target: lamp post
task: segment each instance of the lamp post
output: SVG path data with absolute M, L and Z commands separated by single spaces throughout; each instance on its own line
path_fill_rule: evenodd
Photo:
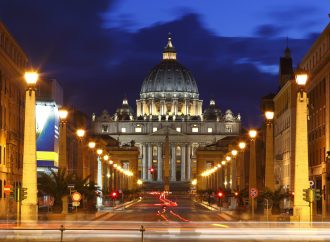
M 226 167 L 227 178 L 226 181 L 227 185 L 226 183 L 226 188 L 229 189 L 231 188 L 231 182 L 230 184 L 231 176 L 231 164 L 230 166 L 231 157 L 228 155 L 225 157 L 227 166 Z
M 97 198 L 97 207 L 98 209 L 102 207 L 103 203 L 102 201 L 103 201 L 102 197 L 103 197 L 102 191 L 103 187 L 102 178 L 102 161 L 101 156 L 103 152 L 103 150 L 98 148 L 96 152 L 98 156 L 97 161 L 97 181 L 98 187 L 99 187 L 101 191 L 101 195 L 98 197 Z
M 78 159 L 77 168 L 77 172 L 83 179 L 85 176 L 84 172 L 85 170 L 85 164 L 84 160 L 83 153 L 82 141 L 85 134 L 86 133 L 84 129 L 78 129 L 76 132 L 77 137 L 78 135 L 79 141 L 78 146 L 77 161 Z M 82 165 L 79 165 L 80 164 Z
M 234 150 L 231 151 L 232 159 L 232 190 L 237 190 L 237 164 L 236 159 L 238 152 L 238 151 L 234 149 Z
M 245 164 L 244 159 L 245 161 L 244 152 L 246 147 L 246 143 L 242 141 L 240 142 L 239 142 L 238 146 L 240 150 L 239 161 L 238 165 L 240 174 L 239 173 L 238 182 L 239 186 L 239 190 L 241 190 L 245 188 Z
M 250 140 L 250 152 L 249 171 L 249 194 L 252 188 L 257 188 L 256 175 L 256 152 L 255 139 L 257 135 L 257 131 L 253 129 L 252 128 L 249 132 Z M 254 199 L 250 197 L 251 210 L 252 218 L 252 220 L 254 216 L 255 206 Z
M 274 166 L 273 143 L 274 145 L 273 136 L 273 127 L 274 111 L 270 110 L 269 110 L 265 112 L 266 124 L 266 137 L 265 166 L 265 188 L 269 189 L 270 191 L 274 191 L 275 187 Z
M 110 169 L 105 169 L 106 176 L 108 180 L 108 181 L 105 181 L 104 184 L 105 188 L 104 190 L 108 192 L 110 192 L 109 187 L 109 185 L 110 181 L 109 183 L 110 177 L 111 179 Z M 106 165 L 109 159 L 109 155 L 105 154 L 103 157 L 103 159 L 105 162 Z
M 110 173 L 109 188 L 110 192 L 114 191 L 113 190 L 113 165 L 115 163 L 111 160 L 109 161 L 110 169 Z
M 305 90 L 305 85 L 308 79 L 308 74 L 302 69 L 298 67 L 295 73 L 295 79 L 297 84 L 299 88 L 297 95 L 296 108 L 296 128 L 295 151 L 295 159 L 294 182 L 294 203 L 293 220 L 296 220 L 304 222 L 310 222 L 310 215 L 309 203 L 303 199 L 303 190 L 310 188 L 309 181 L 308 156 L 308 139 L 307 120 L 308 110 L 307 106 L 308 102 L 307 94 Z
M 21 214 L 22 221 L 23 220 L 37 221 L 38 217 L 37 194 L 37 173 L 36 150 L 36 119 L 35 104 L 36 102 L 35 97 L 36 85 L 39 76 L 37 72 L 30 71 L 25 73 L 24 77 L 27 84 L 26 92 L 25 109 L 24 138 L 23 155 L 23 166 L 22 183 L 22 187 L 27 189 L 26 199 L 22 201 Z
M 67 173 L 68 169 L 67 154 L 67 123 L 68 111 L 65 109 L 61 108 L 59 111 L 60 126 L 59 129 L 59 162 L 58 166 L 59 168 Z M 67 215 L 68 211 L 68 195 L 66 195 L 62 197 L 62 213 Z

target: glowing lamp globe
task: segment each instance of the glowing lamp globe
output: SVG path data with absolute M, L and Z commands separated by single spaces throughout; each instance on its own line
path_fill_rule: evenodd
M 59 116 L 60 120 L 66 120 L 68 115 L 68 111 L 65 109 L 60 109 L 59 112 Z
M 109 160 L 109 156 L 108 155 L 104 155 L 103 159 L 106 161 Z
M 25 72 L 24 77 L 25 80 L 28 85 L 35 85 L 37 83 L 39 76 L 39 74 L 37 72 L 33 71 L 28 71 L 30 72 Z
M 238 151 L 236 150 L 232 150 L 231 153 L 234 157 L 235 156 L 238 154 Z
M 298 67 L 295 72 L 295 79 L 297 84 L 302 87 L 306 85 L 308 79 L 308 75 L 306 71 L 299 67 Z
M 91 141 L 91 142 L 88 143 L 89 148 L 93 149 L 94 148 L 96 147 L 96 143 Z
M 255 138 L 257 135 L 257 131 L 253 129 L 249 131 L 249 134 L 250 138 Z
M 246 143 L 244 142 L 239 142 L 239 147 L 241 150 L 245 149 L 246 145 Z
M 231 160 L 231 157 L 230 156 L 226 156 L 226 160 L 229 161 Z
M 222 160 L 224 161 L 221 161 L 221 164 L 224 165 L 226 164 L 226 161 Z
M 272 111 L 266 111 L 265 114 L 266 119 L 269 120 L 273 120 L 274 116 L 274 112 Z
M 100 155 L 104 152 L 103 151 L 102 149 L 97 149 L 97 154 Z
M 84 137 L 85 133 L 85 130 L 81 129 L 78 129 L 77 132 L 76 131 L 78 137 L 80 138 Z

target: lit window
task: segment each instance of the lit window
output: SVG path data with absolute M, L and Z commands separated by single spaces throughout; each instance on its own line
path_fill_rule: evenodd
M 156 132 L 158 130 L 157 127 L 153 127 L 153 132 Z
M 176 130 L 177 132 L 181 132 L 181 128 L 179 127 L 177 127 Z
M 192 130 L 193 133 L 198 133 L 198 127 L 193 127 Z
M 231 133 L 232 131 L 232 125 L 226 125 L 225 128 L 225 132 Z
M 136 133 L 141 133 L 142 132 L 142 128 L 140 127 L 136 127 L 135 130 Z
M 121 128 L 121 131 L 122 133 L 126 133 L 126 128 Z
M 212 128 L 208 128 L 208 133 L 212 133 L 213 129 Z
M 102 132 L 108 132 L 108 125 L 102 125 Z

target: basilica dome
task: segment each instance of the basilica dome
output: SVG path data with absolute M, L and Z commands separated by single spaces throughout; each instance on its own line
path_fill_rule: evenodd
M 199 94 L 197 85 L 195 80 L 190 71 L 176 60 L 176 53 L 175 49 L 172 44 L 170 35 L 167 44 L 163 52 L 163 59 L 160 64 L 157 65 L 153 68 L 151 70 L 143 82 L 140 94 L 140 98 L 146 98 L 150 97 L 159 98 L 198 98 Z

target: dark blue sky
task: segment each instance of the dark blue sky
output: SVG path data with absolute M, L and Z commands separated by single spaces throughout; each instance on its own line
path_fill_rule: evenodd
M 0 0 L 0 16 L 26 52 L 34 66 L 38 66 L 45 76 L 57 79 L 63 86 L 67 103 L 76 107 L 90 114 L 93 112 L 100 113 L 104 108 L 113 113 L 126 94 L 134 110 L 143 79 L 151 68 L 160 61 L 162 49 L 165 45 L 168 31 L 173 34 L 173 42 L 178 52 L 178 60 L 191 70 L 197 81 L 201 97 L 204 101 L 204 108 L 212 96 L 223 111 L 229 108 L 236 113 L 241 113 L 245 126 L 258 125 L 261 117 L 259 109 L 261 97 L 278 89 L 277 79 L 278 61 L 286 46 L 286 37 L 289 36 L 289 44 L 294 60 L 297 64 L 317 36 L 329 22 L 328 13 L 330 2 L 322 0 L 269 0 L 265 1 L 255 0 L 242 0 L 224 1 L 220 0 L 162 1 L 146 0 L 122 0 L 118 1 L 100 0 L 96 1 L 84 0 L 59 0 L 55 1 L 33 0 L 28 1 L 14 0 Z

